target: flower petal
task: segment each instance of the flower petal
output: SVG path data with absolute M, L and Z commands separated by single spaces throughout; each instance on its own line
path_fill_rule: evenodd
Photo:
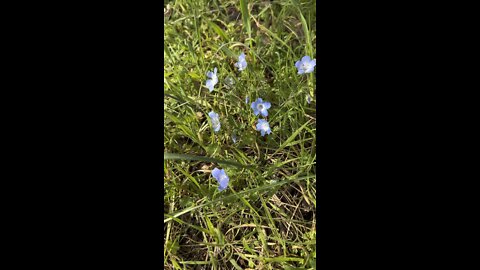
M 263 104 L 265 109 L 269 109 L 271 107 L 271 103 L 269 102 L 264 102 L 264 104 Z
M 229 180 L 228 176 L 225 175 L 225 177 L 220 177 L 221 179 L 219 182 L 218 180 L 220 187 L 226 188 L 229 182 Z
M 211 87 L 213 86 L 213 80 L 209 79 L 206 81 L 206 87 L 210 88 Z
M 303 56 L 305 57 L 302 57 L 301 61 L 304 62 L 309 61 L 312 59 L 308 56 Z
M 225 169 L 219 170 L 216 167 L 212 172 L 212 174 L 219 184 L 219 188 L 217 188 L 221 191 L 225 189 L 228 185 L 229 181 L 229 177 L 226 174 L 224 170 Z M 213 172 L 215 172 L 215 175 L 213 175 Z
M 216 81 L 212 79 L 213 80 L 207 80 L 206 85 L 206 86 L 209 90 L 211 93 L 214 89 L 214 87 L 217 82 L 218 81 Z
M 310 73 L 314 71 L 314 65 L 309 65 L 308 68 L 303 72 L 307 73 Z
M 260 111 L 262 115 L 262 116 L 267 117 L 268 116 L 268 112 L 265 108 L 261 111 Z
M 218 120 L 219 118 L 217 113 L 211 112 L 210 111 L 209 115 L 212 120 Z
M 221 170 L 217 169 L 219 168 L 214 168 L 211 173 L 212 175 L 215 179 L 219 178 L 220 174 L 221 174 Z

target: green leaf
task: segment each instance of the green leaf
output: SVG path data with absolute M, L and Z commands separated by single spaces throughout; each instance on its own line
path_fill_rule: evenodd
M 234 269 L 241 270 L 243 269 L 236 263 L 234 259 L 231 259 L 229 260 L 231 264 L 236 268 Z
M 237 55 L 231 50 L 226 46 L 222 46 L 221 49 L 227 56 L 233 59 L 237 59 L 238 57 L 238 55 Z
M 213 30 L 224 39 L 226 40 L 224 41 L 228 41 L 229 40 L 227 36 L 223 30 L 216 24 L 210 21 L 208 21 L 208 24 L 212 30 Z
M 202 77 L 197 73 L 193 72 L 189 72 L 188 75 L 192 78 L 196 80 L 202 80 Z

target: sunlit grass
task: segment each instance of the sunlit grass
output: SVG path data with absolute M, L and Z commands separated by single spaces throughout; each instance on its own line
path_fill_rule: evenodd
M 316 154 L 316 140 L 315 95 L 309 105 L 305 95 L 315 93 L 314 74 L 298 75 L 294 64 L 306 54 L 315 59 L 315 1 L 203 1 L 184 0 L 170 2 L 164 11 L 165 28 L 164 39 L 164 90 L 164 143 L 165 151 L 173 155 L 165 155 L 164 168 L 165 207 L 164 222 L 164 264 L 166 269 L 312 269 L 316 257 L 315 232 L 316 186 L 315 170 Z M 254 115 L 249 104 L 260 97 L 272 104 L 267 119 L 273 132 L 263 138 L 254 127 L 260 117 Z M 220 193 L 211 172 L 216 167 L 225 169 L 230 179 L 228 188 Z M 206 71 L 218 68 L 218 81 L 212 93 L 205 87 Z M 220 115 L 221 131 L 214 133 L 207 114 L 212 110 Z M 243 51 L 249 66 L 240 73 L 234 65 Z M 233 85 L 224 81 L 228 77 L 233 79 Z M 232 139 L 234 133 L 238 139 L 235 143 Z M 246 96 L 251 100 L 245 104 Z

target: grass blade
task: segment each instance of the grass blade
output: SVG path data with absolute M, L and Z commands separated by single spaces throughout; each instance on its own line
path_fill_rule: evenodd
M 292 134 L 281 146 L 277 149 L 273 155 L 274 155 L 286 147 L 290 142 L 294 140 L 297 135 L 309 124 L 312 122 L 309 120 Z
M 215 32 L 228 42 L 229 40 L 227 36 L 223 30 L 216 24 L 210 21 L 208 21 L 208 24 L 213 31 Z
M 164 160 L 193 160 L 204 161 L 214 163 L 224 164 L 234 166 L 241 168 L 252 169 L 257 169 L 252 165 L 245 165 L 232 161 L 226 160 L 222 160 L 214 158 L 207 157 L 201 156 L 197 156 L 185 154 L 169 153 L 164 153 Z
M 248 5 L 247 1 L 249 0 L 240 0 L 241 11 L 242 17 L 243 25 L 248 35 L 249 45 L 250 45 L 250 49 L 253 49 L 252 37 L 251 36 L 252 33 L 251 28 L 250 15 L 248 9 Z M 255 63 L 255 56 L 256 55 L 252 54 L 253 58 L 253 62 Z
M 241 11 L 242 17 L 243 25 L 247 33 L 249 38 L 251 38 L 251 28 L 248 9 L 248 5 L 247 1 L 249 0 L 240 0 Z
M 313 49 L 311 40 L 310 33 L 307 22 L 300 9 L 299 7 L 298 9 L 299 13 L 303 29 L 305 37 L 306 51 L 307 55 L 308 55 L 313 58 L 314 57 L 313 53 Z

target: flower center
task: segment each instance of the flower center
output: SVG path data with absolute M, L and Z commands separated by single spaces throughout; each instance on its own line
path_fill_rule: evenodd
M 263 110 L 264 107 L 263 104 L 258 104 L 257 107 L 258 110 Z

